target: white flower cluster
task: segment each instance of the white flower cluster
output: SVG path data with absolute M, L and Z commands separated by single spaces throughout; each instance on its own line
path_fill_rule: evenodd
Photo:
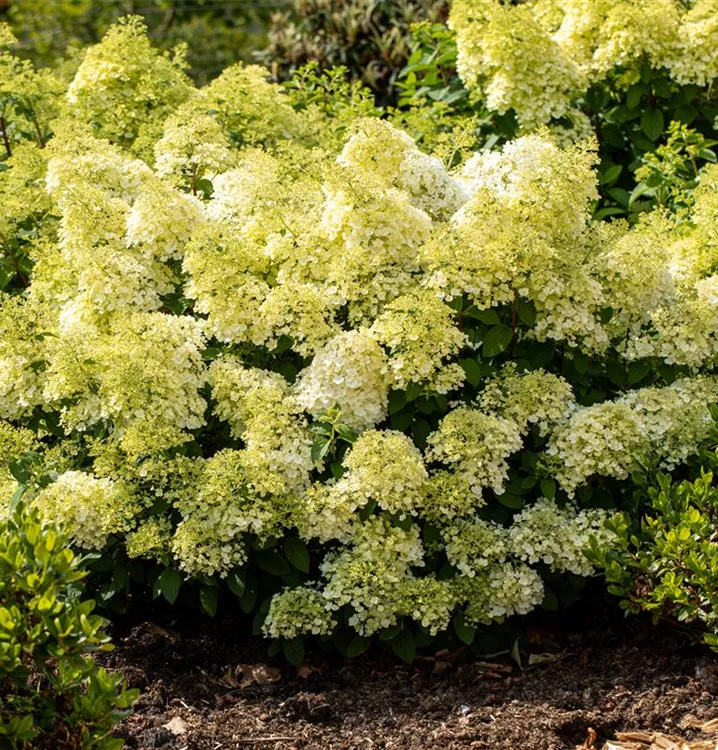
M 570 505 L 560 509 L 554 501 L 544 498 L 516 515 L 508 532 L 509 542 L 512 552 L 518 558 L 529 563 L 541 562 L 550 566 L 552 570 L 567 571 L 584 576 L 591 575 L 595 570 L 584 554 L 593 536 L 601 546 L 609 546 L 615 539 L 614 534 L 605 527 L 606 512 L 595 509 L 578 510 Z
M 354 444 L 345 461 L 348 472 L 345 479 L 349 492 L 354 492 L 368 500 L 375 500 L 380 508 L 399 515 L 409 514 L 415 515 L 422 501 L 423 489 L 427 474 L 421 454 L 409 437 L 400 432 L 389 430 L 372 430 L 363 433 Z
M 123 494 L 122 488 L 117 486 L 110 479 L 101 479 L 80 471 L 69 471 L 62 474 L 51 484 L 39 491 L 33 502 L 45 520 L 64 527 L 74 543 L 83 548 L 101 550 L 105 547 L 109 536 L 127 529 L 132 524 L 133 506 Z
M 230 423 L 233 434 L 244 441 L 243 464 L 248 479 L 256 491 L 263 494 L 285 494 L 303 489 L 309 482 L 309 476 L 313 466 L 311 451 L 312 441 L 302 407 L 291 393 L 288 382 L 279 374 L 245 367 L 235 360 L 224 359 L 215 361 L 209 370 L 217 416 Z
M 712 376 L 692 379 L 681 379 L 666 387 L 650 387 L 637 390 L 617 399 L 578 409 L 551 434 L 546 453 L 557 478 L 569 495 L 592 475 L 603 475 L 622 479 L 650 457 L 656 458 L 668 469 L 685 460 L 707 439 L 713 424 L 707 404 L 718 402 L 718 380 Z
M 460 406 L 444 417 L 437 431 L 429 436 L 427 458 L 451 466 L 454 472 L 462 476 L 475 494 L 480 495 L 483 487 L 490 487 L 497 493 L 502 493 L 508 472 L 508 458 L 522 447 L 521 433 L 515 421 L 482 413 L 478 410 Z
M 312 415 L 319 415 L 335 405 L 341 408 L 343 422 L 359 433 L 381 422 L 387 412 L 389 384 L 386 356 L 377 342 L 363 329 L 338 334 L 316 353 L 310 365 L 300 373 L 295 389 L 297 400 Z

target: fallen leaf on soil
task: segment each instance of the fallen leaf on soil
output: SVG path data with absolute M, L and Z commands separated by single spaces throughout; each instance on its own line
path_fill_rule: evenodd
M 168 640 L 173 643 L 177 641 L 179 637 L 178 633 L 173 632 L 154 623 L 146 623 L 146 630 L 149 632 L 167 639 Z
M 563 651 L 558 653 L 543 653 L 537 654 L 533 653 L 528 656 L 528 666 L 532 666 L 559 661 L 565 657 L 567 651 Z
M 433 671 L 432 669 L 432 674 L 439 674 L 445 671 L 449 666 L 449 661 L 437 660 L 434 664 Z
M 307 679 L 311 674 L 321 672 L 320 668 L 306 664 L 304 664 L 297 668 L 297 676 L 301 679 Z
M 219 681 L 224 685 L 233 688 L 238 688 L 243 689 L 255 683 L 262 685 L 276 682 L 281 680 L 281 673 L 279 669 L 274 667 L 270 667 L 265 664 L 240 664 L 233 667 L 229 668 Z
M 177 736 L 182 735 L 187 733 L 189 726 L 181 717 L 177 716 L 170 720 L 170 721 L 163 725 L 164 728 L 169 730 L 173 735 Z

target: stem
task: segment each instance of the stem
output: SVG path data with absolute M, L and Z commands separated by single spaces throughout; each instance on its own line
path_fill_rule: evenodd
M 2 136 L 3 141 L 7 156 L 9 159 L 12 155 L 12 152 L 7 132 L 6 123 L 4 116 L 0 116 L 0 132 Z
M 510 344 L 510 356 L 512 360 L 515 353 L 517 335 L 516 331 L 517 327 L 517 296 L 515 292 L 512 310 L 511 324 L 512 332 L 512 336 Z
M 19 261 L 17 257 L 12 253 L 9 257 L 11 258 L 14 270 L 23 287 L 28 287 L 28 280 L 21 270 Z
M 31 117 L 36 133 L 36 135 L 39 148 L 44 148 L 45 143 L 38 121 L 33 111 L 32 119 Z

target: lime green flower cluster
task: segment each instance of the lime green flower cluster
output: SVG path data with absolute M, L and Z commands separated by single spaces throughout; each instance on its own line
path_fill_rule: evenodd
M 544 600 L 544 573 L 591 575 L 584 553 L 592 537 L 607 547 L 613 542 L 593 490 L 620 487 L 640 462 L 673 468 L 693 455 L 712 430 L 709 403 L 718 401 L 718 249 L 718 170 L 702 173 L 691 213 L 648 215 L 638 224 L 593 222 L 590 211 L 596 196 L 595 143 L 590 140 L 562 148 L 546 129 L 510 142 L 501 151 L 462 154 L 461 167 L 450 169 L 401 130 L 379 119 L 358 118 L 338 147 L 336 129 L 323 142 L 315 109 L 305 119 L 256 68 L 233 67 L 203 89 L 191 87 L 178 61 L 155 53 L 137 22 L 129 19 L 85 55 L 47 146 L 20 143 L 0 174 L 11 212 L 0 226 L 25 245 L 20 283 L 0 293 L 0 487 L 8 500 L 19 491 L 49 519 L 64 524 L 76 544 L 165 567 L 158 584 L 194 578 L 213 591 L 223 578 L 249 610 L 264 601 L 265 633 L 278 638 L 328 634 L 346 622 L 364 636 L 414 620 L 427 634 L 443 630 L 456 615 L 472 626 L 527 612 Z M 557 0 L 512 8 L 482 1 L 471 5 L 489 26 L 514 20 L 537 36 L 555 8 L 568 17 L 571 3 Z M 564 62 L 545 72 L 555 91 L 564 91 Z M 644 45 L 662 43 L 657 32 Z

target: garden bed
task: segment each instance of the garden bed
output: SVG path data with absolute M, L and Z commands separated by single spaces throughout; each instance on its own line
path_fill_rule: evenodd
M 704 649 L 690 648 L 675 632 L 633 620 L 609 628 L 604 622 L 579 625 L 566 632 L 533 631 L 534 641 L 542 637 L 561 642 L 558 660 L 521 672 L 509 657 L 495 657 L 490 665 L 464 653 L 403 667 L 377 653 L 351 663 L 309 652 L 306 665 L 298 671 L 285 663 L 267 667 L 266 642 L 246 637 L 231 618 L 182 631 L 148 622 L 128 626 L 116 635 L 117 650 L 105 658 L 109 666 L 123 668 L 131 685 L 143 690 L 133 715 L 120 726 L 118 734 L 127 739 L 127 747 L 202 750 L 233 748 L 313 749 L 396 748 L 419 750 L 473 748 L 480 750 L 571 750 L 586 740 L 590 726 L 598 733 L 596 748 L 622 730 L 655 730 L 690 738 L 700 736 L 690 725 L 718 717 L 718 661 Z

